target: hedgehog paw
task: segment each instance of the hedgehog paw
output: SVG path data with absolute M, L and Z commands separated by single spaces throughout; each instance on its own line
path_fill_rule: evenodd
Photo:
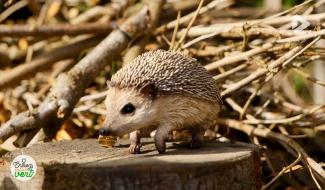
M 139 144 L 131 144 L 129 147 L 129 153 L 134 154 L 139 154 L 142 152 L 140 150 L 142 145 L 140 144 L 142 143 L 137 143 Z
M 198 149 L 202 147 L 202 141 L 198 140 L 191 140 L 189 146 L 190 149 Z
M 157 150 L 159 153 L 160 154 L 161 154 L 165 153 L 166 145 L 165 140 L 162 138 L 157 138 L 157 134 L 155 140 L 155 146 Z
M 165 142 L 164 144 L 160 144 L 156 143 L 156 148 L 159 153 L 160 154 L 166 153 L 165 152 L 166 148 L 165 147 Z

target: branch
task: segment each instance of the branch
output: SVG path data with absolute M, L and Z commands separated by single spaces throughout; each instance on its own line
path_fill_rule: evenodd
M 302 76 L 306 79 L 312 82 L 321 86 L 325 87 L 325 82 L 323 81 L 321 81 L 313 77 L 301 70 L 297 68 L 292 69 L 297 73 Z
M 292 61 L 317 42 L 320 38 L 319 36 L 312 41 L 305 46 L 306 47 L 300 46 L 298 46 L 286 53 L 275 61 L 270 64 L 265 68 L 259 68 L 254 72 L 252 73 L 247 77 L 243 79 L 238 82 L 231 85 L 225 90 L 221 92 L 221 96 L 224 96 L 239 89 L 253 81 L 267 74 L 269 74 L 266 78 L 265 80 L 266 82 L 270 80 L 275 74 L 279 72 L 280 69 L 285 67 Z
M 149 17 L 148 16 L 148 9 L 144 8 L 137 14 L 129 18 L 125 23 L 121 25 L 119 30 L 115 30 L 109 35 L 98 45 L 93 50 L 68 72 L 60 75 L 57 79 L 49 94 L 45 100 L 34 113 L 24 112 L 11 119 L 0 128 L 0 141 L 3 142 L 13 134 L 27 130 L 44 128 L 44 132 L 48 137 L 52 137 L 64 120 L 68 118 L 76 104 L 83 94 L 85 90 L 103 68 L 107 65 L 125 49 L 130 41 L 131 40 L 144 33 L 148 28 Z
M 43 54 L 37 57 L 33 60 L 29 62 L 19 65 L 14 68 L 3 73 L 1 77 L 0 85 L 0 89 L 19 83 L 20 81 L 37 73 L 38 71 L 50 68 L 55 62 L 68 58 L 72 58 L 84 50 L 94 46 L 99 43 L 102 38 L 100 37 L 91 37 L 86 39 L 82 40 L 69 44 L 61 46 Z
M 268 66 L 268 68 L 259 68 L 254 72 L 252 73 L 247 77 L 243 79 L 236 83 L 232 84 L 225 90 L 220 94 L 223 96 L 228 95 L 228 94 L 237 90 L 248 84 L 253 81 L 263 76 L 273 69 L 280 66 L 281 65 L 287 60 L 301 50 L 302 48 L 301 46 L 297 46 L 279 58 Z
M 321 30 L 315 32 L 311 32 L 306 34 L 297 35 L 289 38 L 282 39 L 277 41 L 279 43 L 296 42 L 305 40 L 318 37 L 319 36 L 324 36 L 325 34 L 325 29 Z
M 37 26 L 29 25 L 12 25 L 14 26 L 6 25 L 0 25 L 0 37 L 6 36 L 15 37 L 31 36 L 40 37 L 47 37 L 67 35 L 93 34 L 108 34 L 112 29 L 112 23 L 108 22 L 102 23 L 97 22 L 99 23 L 91 23 L 74 25 L 72 24 L 66 24 L 44 25 Z
M 218 34 L 236 29 L 241 28 L 245 25 L 250 26 L 256 26 L 262 24 L 264 24 L 274 26 L 282 25 L 284 24 L 291 23 L 292 19 L 293 16 L 289 15 L 285 15 L 287 16 L 274 17 L 270 17 L 262 19 L 250 20 L 241 22 L 227 23 L 220 23 L 214 24 L 207 26 L 199 26 L 193 27 L 189 30 L 188 35 L 189 37 L 193 37 L 200 36 L 213 33 L 218 33 Z M 318 13 L 320 14 L 304 15 L 303 18 L 308 21 L 313 25 L 315 25 L 320 24 L 325 17 L 325 13 Z
M 122 13 L 126 8 L 135 2 L 136 1 L 130 0 L 120 0 L 116 1 L 111 1 L 107 4 L 103 6 L 96 6 L 89 9 L 79 15 L 71 20 L 69 21 L 73 24 L 78 24 L 90 21 L 90 20 L 94 20 L 97 18 L 103 17 L 107 17 L 106 20 L 110 20 L 114 17 L 116 17 Z
M 256 48 L 250 50 L 239 54 L 234 56 L 226 57 L 222 59 L 206 65 L 205 68 L 209 71 L 213 70 L 219 67 L 236 63 L 240 61 L 244 61 L 248 59 L 248 58 L 257 54 L 259 54 L 269 49 L 274 45 L 271 43 L 267 43 L 260 47 Z
M 320 180 L 324 185 L 325 183 L 325 172 L 323 168 L 313 159 L 307 154 L 301 146 L 292 139 L 280 133 L 274 132 L 270 130 L 267 128 L 256 128 L 252 126 L 233 119 L 219 119 L 217 122 L 223 125 L 226 125 L 231 128 L 242 131 L 243 132 L 250 136 L 255 136 L 270 139 L 272 139 L 289 146 L 289 147 L 293 149 L 297 154 L 296 156 L 300 154 L 302 157 L 303 164 L 307 167 L 311 167 L 313 173 L 315 173 L 318 180 Z M 287 146 L 283 147 L 287 148 Z M 287 151 L 290 152 L 292 151 Z
M 203 14 L 215 8 L 219 10 L 226 8 L 232 5 L 235 2 L 232 0 L 217 0 L 213 1 L 208 4 L 200 9 L 199 15 Z M 171 29 L 175 27 L 178 23 L 177 23 L 178 21 L 176 20 L 169 23 L 158 28 L 157 28 L 156 32 L 159 33 L 163 32 L 166 29 Z M 179 22 L 179 26 L 180 25 L 184 24 L 190 21 L 193 17 L 194 14 L 195 16 L 195 11 L 193 12 L 188 14 L 180 18 Z
M 27 1 L 23 0 L 21 1 L 19 1 L 9 7 L 3 11 L 0 15 L 0 23 L 7 19 L 8 17 L 20 9 L 21 9 L 26 6 L 27 6 Z

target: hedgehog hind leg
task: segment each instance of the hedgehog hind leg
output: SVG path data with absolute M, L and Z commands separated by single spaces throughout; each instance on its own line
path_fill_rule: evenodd
M 191 140 L 189 141 L 174 143 L 172 144 L 175 145 L 176 147 L 185 148 L 194 149 L 198 149 L 202 147 L 203 146 L 205 130 L 197 127 L 191 127 L 193 128 L 189 128 L 189 129 L 191 133 Z
M 166 127 L 164 124 L 163 126 L 159 126 L 156 131 L 154 139 L 156 148 L 159 153 L 161 154 L 165 153 L 166 149 L 166 141 L 170 138 L 170 134 L 172 130 L 171 129 L 170 127 Z
M 191 129 L 192 134 L 192 138 L 189 144 L 189 148 L 193 149 L 197 149 L 202 147 L 203 145 L 204 136 L 205 130 L 201 128 L 197 127 Z

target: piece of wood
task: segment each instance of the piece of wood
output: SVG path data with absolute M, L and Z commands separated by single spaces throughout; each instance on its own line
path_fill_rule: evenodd
M 117 146 L 113 148 L 105 148 L 100 146 L 95 139 L 90 139 L 86 140 L 77 140 L 56 142 L 37 144 L 30 147 L 8 153 L 2 157 L 2 164 L 0 164 L 0 190 L 55 189 L 55 190 L 66 189 L 139 189 L 143 190 L 150 189 L 218 189 L 249 190 L 261 188 L 260 174 L 259 151 L 255 146 L 241 145 L 228 143 L 214 142 L 206 142 L 203 148 L 199 149 L 189 149 L 177 146 L 173 143 L 167 143 L 167 152 L 162 155 L 158 154 L 151 139 L 146 139 L 142 148 L 143 153 L 138 155 L 130 155 L 128 152 L 128 142 L 117 142 Z M 10 172 L 10 164 L 13 159 L 22 152 L 34 158 L 38 166 L 36 175 L 29 181 L 25 182 L 21 182 L 13 178 Z

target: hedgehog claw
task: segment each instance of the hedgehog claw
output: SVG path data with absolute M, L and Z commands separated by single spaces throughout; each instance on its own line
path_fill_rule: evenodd
M 157 150 L 160 153 L 158 154 L 162 154 L 165 153 L 166 149 L 166 140 L 168 139 L 169 131 L 164 128 L 158 128 L 156 131 L 154 140 L 155 142 L 155 146 Z
M 158 135 L 156 133 L 155 140 L 155 146 L 156 148 L 159 153 L 160 154 L 161 154 L 165 153 L 166 147 L 166 142 L 164 138 L 160 138 L 156 136 Z
M 161 143 L 157 143 L 156 141 L 155 145 L 156 143 L 156 148 L 159 153 L 160 154 L 161 154 L 165 153 L 166 149 L 165 146 L 165 142 Z
M 140 154 L 141 153 L 141 149 L 140 151 L 142 144 L 140 143 L 136 144 L 131 144 L 129 147 L 129 153 L 134 154 Z

